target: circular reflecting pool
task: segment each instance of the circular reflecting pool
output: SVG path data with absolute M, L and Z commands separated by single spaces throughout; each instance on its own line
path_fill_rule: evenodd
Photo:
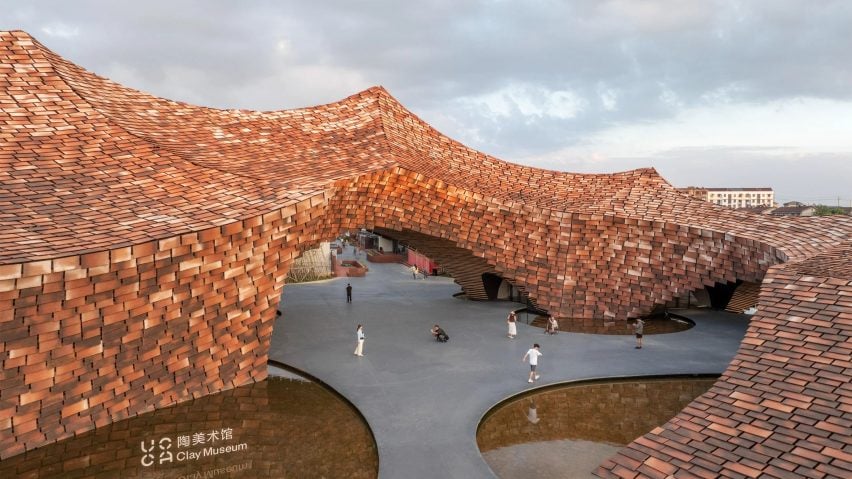
M 620 321 L 608 321 L 579 319 L 575 320 L 563 318 L 559 320 L 559 330 L 563 332 L 609 335 L 634 335 L 635 319 Z M 661 313 L 643 317 L 645 322 L 644 335 L 670 334 L 685 331 L 694 327 L 695 323 L 687 317 L 676 314 L 669 314 Z M 534 327 L 545 329 L 548 318 L 544 316 L 536 316 L 528 323 Z
M 595 477 L 591 473 L 605 460 L 626 444 L 668 421 L 695 398 L 708 390 L 715 381 L 715 377 L 634 379 L 588 382 L 550 387 L 532 391 L 512 398 L 498 405 L 485 416 L 477 431 L 477 441 L 484 458 L 498 477 L 505 479 L 538 477 L 559 478 Z
M 218 477 L 241 478 L 286 478 L 319 477 L 376 478 L 378 473 L 378 454 L 372 434 L 358 412 L 337 395 L 320 385 L 294 376 L 287 378 L 272 377 L 268 380 L 193 400 L 105 426 L 69 439 L 0 461 L 0 478 L 209 478 Z

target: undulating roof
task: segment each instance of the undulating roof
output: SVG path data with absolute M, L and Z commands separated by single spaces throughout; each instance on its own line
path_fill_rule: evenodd
M 626 216 L 649 221 L 692 224 L 699 217 L 703 226 L 768 242 L 792 257 L 814 253 L 813 245 L 839 239 L 810 224 L 804 225 L 772 223 L 773 218 L 756 219 L 708 205 L 678 192 L 651 168 L 611 174 L 575 174 L 540 169 L 508 163 L 465 146 L 441 134 L 406 109 L 381 87 L 374 87 L 332 104 L 282 111 L 219 110 L 163 99 L 113 83 L 61 58 L 22 31 L 0 33 L 0 130 L 0 263 L 11 263 L 108 249 L 223 224 L 290 204 L 337 181 L 399 166 L 496 202 L 539 210 Z

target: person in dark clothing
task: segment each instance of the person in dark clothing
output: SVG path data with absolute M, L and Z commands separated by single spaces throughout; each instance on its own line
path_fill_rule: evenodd
M 346 290 L 346 295 L 347 303 L 351 303 L 352 301 L 352 288 L 351 284 L 347 283 Z
M 431 330 L 431 334 L 435 337 L 437 342 L 447 342 L 449 338 L 447 334 L 439 325 L 435 324 Z

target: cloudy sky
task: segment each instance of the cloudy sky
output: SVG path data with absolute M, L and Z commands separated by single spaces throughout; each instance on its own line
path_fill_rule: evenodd
M 604 173 L 652 165 L 676 186 L 772 186 L 779 199 L 852 205 L 852 2 L 844 0 L 688 1 L 667 0 L 487 1 L 446 0 L 396 1 L 315 0 L 311 1 L 5 1 L 0 12 L 0 29 L 24 29 L 54 51 L 96 73 L 159 96 L 220 108 L 283 109 L 332 102 L 374 85 L 383 85 L 402 103 L 444 133 L 478 149 L 510 161 L 565 171 Z

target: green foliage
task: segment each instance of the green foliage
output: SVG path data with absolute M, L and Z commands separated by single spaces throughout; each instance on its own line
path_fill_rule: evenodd
M 817 205 L 815 211 L 815 215 L 819 216 L 842 215 L 847 214 L 846 209 L 838 207 L 834 207 L 825 205 Z

